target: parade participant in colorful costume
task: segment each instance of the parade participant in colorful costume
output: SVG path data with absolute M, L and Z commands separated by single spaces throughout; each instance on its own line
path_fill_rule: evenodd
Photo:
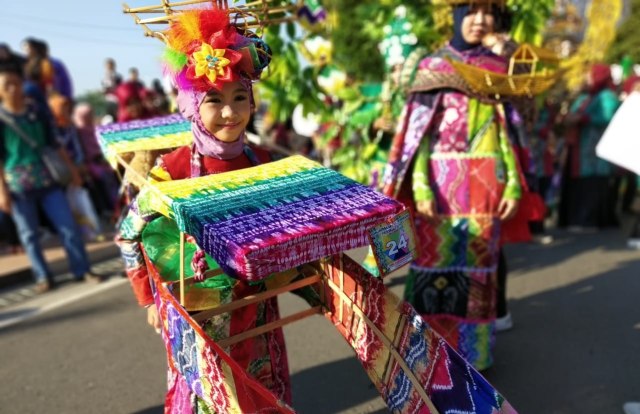
M 475 93 L 454 69 L 449 60 L 460 61 L 488 71 L 506 73 L 506 62 L 481 45 L 482 39 L 492 28 L 496 8 L 504 7 L 504 1 L 481 0 L 475 1 L 452 0 L 454 23 L 454 37 L 448 44 L 420 63 L 392 148 L 384 179 L 384 192 L 401 200 L 414 210 L 421 255 L 411 266 L 404 296 L 435 330 L 439 333 L 466 359 L 480 370 L 488 368 L 493 362 L 491 351 L 494 341 L 494 322 L 496 314 L 496 281 L 501 223 L 515 215 L 521 193 L 521 183 L 518 162 L 508 135 L 503 106 L 490 97 Z
M 269 47 L 253 34 L 239 29 L 231 25 L 226 11 L 218 9 L 202 9 L 181 12 L 172 22 L 166 35 L 168 48 L 165 54 L 168 73 L 172 75 L 178 90 L 178 105 L 182 115 L 192 121 L 193 145 L 182 147 L 161 157 L 149 176 L 150 181 L 178 180 L 238 170 L 271 161 L 268 153 L 245 144 L 245 132 L 253 107 L 252 81 L 259 79 L 262 70 L 270 63 Z M 291 403 L 288 367 L 283 335 L 280 328 L 231 346 L 229 355 L 251 375 L 284 401 Z M 149 281 L 149 270 L 143 258 L 143 252 L 147 246 L 142 246 L 143 230 L 159 215 L 148 213 L 139 198 L 131 204 L 130 212 L 121 225 L 118 241 L 126 261 L 127 273 L 139 304 L 148 308 L 148 322 L 158 329 L 160 325 Z M 252 305 L 231 313 L 224 326 L 214 328 L 232 334 L 279 318 L 276 298 L 261 304 Z M 170 412 L 199 412 L 202 404 L 186 385 L 185 379 L 169 364 L 169 389 L 165 403 Z M 198 272 L 203 274 L 204 252 L 197 249 L 193 263 Z M 246 283 L 242 290 L 248 295 L 260 288 Z

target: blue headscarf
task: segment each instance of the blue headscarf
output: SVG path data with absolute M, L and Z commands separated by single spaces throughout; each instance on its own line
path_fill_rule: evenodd
M 454 25 L 453 23 L 454 33 L 453 37 L 450 42 L 450 43 L 453 48 L 459 51 L 465 51 L 473 48 L 479 45 L 480 43 L 471 44 L 466 41 L 462 33 L 462 24 L 464 19 L 468 14 L 471 7 L 468 3 L 463 5 L 456 5 L 453 9 L 453 17 Z M 490 11 L 495 17 L 496 13 L 495 7 L 492 6 Z
M 474 48 L 478 44 L 471 44 L 467 42 L 464 38 L 462 31 L 462 24 L 464 19 L 468 14 L 470 9 L 470 5 L 466 4 L 467 5 L 458 5 L 454 7 L 453 12 L 453 24 L 454 34 L 452 39 L 450 43 L 453 48 L 459 51 L 465 51 Z

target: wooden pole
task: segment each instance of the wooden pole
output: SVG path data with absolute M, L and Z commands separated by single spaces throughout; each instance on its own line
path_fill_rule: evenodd
M 172 3 L 170 2 L 164 2 L 164 4 L 147 6 L 143 6 L 134 8 L 130 8 L 125 4 L 123 4 L 123 12 L 126 13 L 151 12 L 164 12 L 163 8 L 167 7 L 171 8 L 202 3 L 207 3 L 211 0 L 185 0 Z
M 134 169 L 118 154 L 116 154 L 115 157 L 118 162 L 122 165 L 129 174 L 127 178 L 133 183 L 137 185 L 141 188 L 146 185 L 150 190 L 155 192 L 158 196 L 165 199 L 165 201 L 170 198 L 165 195 L 155 186 L 148 181 L 146 176 L 145 177 Z
M 185 282 L 184 271 L 185 259 L 184 255 L 185 239 L 185 233 L 181 231 L 180 234 L 180 303 L 184 308 L 185 304 Z
M 360 317 L 384 344 L 405 373 L 424 402 L 432 414 L 439 414 L 439 412 L 433 404 L 413 372 L 408 366 L 396 349 L 391 340 L 389 340 L 383 332 L 378 329 L 375 325 L 358 306 L 356 306 L 346 294 L 331 280 L 325 276 L 325 283 L 346 302 L 350 305 L 353 312 L 358 314 Z
M 162 15 L 164 16 L 154 17 L 150 18 L 140 19 L 138 23 L 141 24 L 163 24 L 167 23 L 172 19 L 171 15 Z
M 251 304 L 261 302 L 265 300 L 276 296 L 282 293 L 291 291 L 299 288 L 317 283 L 321 280 L 320 275 L 314 275 L 279 288 L 273 289 L 254 295 L 250 295 L 233 301 L 210 310 L 204 311 L 191 316 L 197 323 L 199 323 L 214 316 L 225 313 L 228 313 Z
M 242 341 L 259 335 L 264 333 L 297 321 L 313 315 L 320 314 L 322 309 L 322 305 L 319 305 L 311 308 L 280 319 L 276 321 L 248 330 L 229 338 L 217 341 L 218 345 L 223 348 L 226 348 Z
M 344 272 L 343 268 L 344 264 L 344 257 L 342 252 L 340 255 L 339 272 L 340 290 L 344 292 Z M 343 316 L 344 318 L 343 309 L 343 301 L 339 301 L 339 319 L 342 324 L 343 321 Z

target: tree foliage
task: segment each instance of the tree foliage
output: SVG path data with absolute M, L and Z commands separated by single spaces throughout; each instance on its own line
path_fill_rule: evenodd
M 269 112 L 277 122 L 284 122 L 290 118 L 296 106 L 302 104 L 305 112 L 321 112 L 324 106 L 318 97 L 318 90 L 315 80 L 316 75 L 314 67 L 304 66 L 298 53 L 296 44 L 301 40 L 296 37 L 296 31 L 292 22 L 286 25 L 287 36 L 284 36 L 279 26 L 270 26 L 263 37 L 272 50 L 273 58 L 268 70 L 263 76 L 262 80 L 257 85 L 260 97 L 269 103 Z
M 607 54 L 607 61 L 614 63 L 618 63 L 622 60 L 623 56 L 627 55 L 636 63 L 640 63 L 640 37 L 638 34 L 638 27 L 640 27 L 640 0 L 631 0 L 631 13 L 618 29 L 614 42 Z
M 547 22 L 553 10 L 555 4 L 555 0 L 538 0 L 534 1 L 528 0 L 508 0 L 508 6 L 513 14 L 513 22 L 512 35 L 515 41 L 519 43 L 528 43 L 538 46 L 542 45 L 543 37 L 543 32 Z
M 383 28 L 392 19 L 395 9 L 403 4 L 407 10 L 407 18 L 413 26 L 413 30 L 418 39 L 418 44 L 433 49 L 442 42 L 442 35 L 435 28 L 432 13 L 433 7 L 430 0 L 418 0 L 410 2 L 398 0 L 364 0 L 356 2 L 352 0 L 327 0 L 322 2 L 329 14 L 328 38 L 333 42 L 334 50 L 333 61 L 349 74 L 363 81 L 382 81 L 384 73 L 384 63 L 378 47 L 384 36 Z
M 441 43 L 442 35 L 434 28 L 431 2 L 427 0 L 419 0 L 406 4 L 399 0 L 364 0 L 356 3 L 351 0 L 326 0 L 321 3 L 328 13 L 327 22 L 320 27 L 314 28 L 314 32 L 330 40 L 333 45 L 332 63 L 358 82 L 381 82 L 384 78 L 384 62 L 378 47 L 384 36 L 383 28 L 392 18 L 396 7 L 403 5 L 407 8 L 407 19 L 411 22 L 419 44 L 433 49 Z M 276 26 L 268 27 L 264 35 L 265 40 L 272 50 L 273 58 L 269 69 L 258 86 L 261 97 L 270 103 L 270 112 L 276 120 L 283 122 L 291 115 L 296 105 L 302 104 L 306 112 L 321 113 L 326 110 L 325 105 L 318 98 L 318 87 L 316 81 L 320 69 L 306 64 L 298 53 L 299 45 L 309 33 L 305 30 L 290 23 L 284 27 Z

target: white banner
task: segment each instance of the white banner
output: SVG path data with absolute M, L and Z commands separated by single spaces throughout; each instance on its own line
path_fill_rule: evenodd
M 596 148 L 596 154 L 601 158 L 632 171 L 640 175 L 640 92 L 632 92 L 625 100 L 616 113 L 599 142 Z

